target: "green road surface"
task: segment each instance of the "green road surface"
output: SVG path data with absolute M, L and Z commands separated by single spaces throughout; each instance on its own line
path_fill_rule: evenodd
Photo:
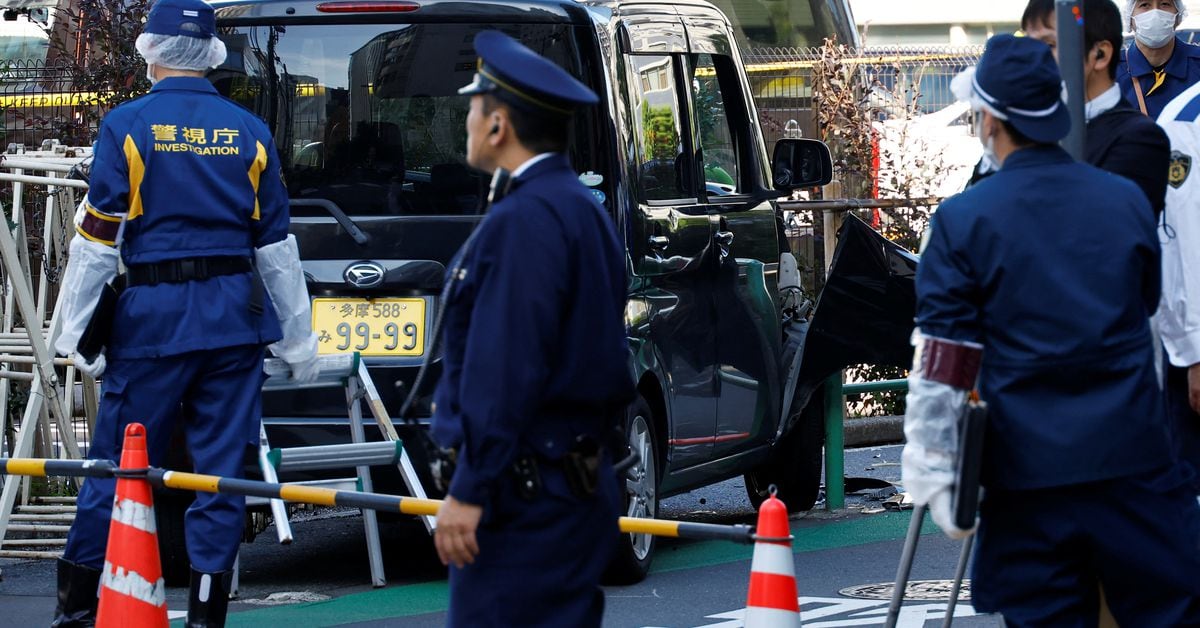
M 443 580 L 385 588 L 348 595 L 320 602 L 298 604 L 230 613 L 226 625 L 233 627 L 245 626 L 286 625 L 290 628 L 318 627 L 427 614 L 445 611 L 448 606 L 448 584 Z M 835 549 L 903 538 L 912 514 L 906 511 L 836 520 L 799 519 L 792 522 L 790 527 L 795 538 L 794 551 L 799 554 L 821 550 Z M 676 541 L 671 544 L 660 542 L 652 573 L 697 569 L 711 566 L 751 560 L 753 547 L 718 541 L 696 542 Z M 927 517 L 922 532 L 926 535 L 937 531 Z M 183 625 L 181 620 L 172 625 Z

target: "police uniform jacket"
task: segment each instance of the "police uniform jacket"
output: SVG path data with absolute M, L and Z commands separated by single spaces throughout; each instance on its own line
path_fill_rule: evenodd
M 1172 364 L 1185 368 L 1200 362 L 1200 245 L 1200 177 L 1193 170 L 1200 166 L 1200 83 L 1188 90 L 1165 108 L 1159 122 L 1169 135 L 1171 144 L 1170 185 L 1167 195 L 1168 207 L 1163 219 L 1160 233 L 1163 250 L 1163 298 L 1158 318 L 1165 347 Z
M 549 462 L 561 458 L 579 434 L 603 439 L 613 427 L 612 420 L 633 394 L 623 313 L 627 288 L 624 251 L 611 221 L 573 171 L 565 155 L 554 154 L 535 162 L 514 181 L 511 192 L 491 208 L 452 268 L 459 267 L 445 302 L 443 375 L 436 390 L 432 435 L 440 445 L 457 449 L 457 466 L 448 493 L 461 501 L 485 506 L 519 454 L 534 454 Z
M 285 239 L 289 224 L 287 194 L 280 177 L 262 174 L 277 171 L 277 152 L 267 126 L 248 111 L 219 95 L 206 78 L 172 77 L 159 81 L 147 95 L 117 107 L 104 118 L 96 145 L 86 212 L 77 229 L 83 237 L 114 246 L 122 214 L 127 214 L 120 247 L 126 266 L 205 257 L 240 257 L 252 260 L 255 249 Z M 269 298 L 262 294 L 263 313 L 250 312 L 252 276 L 249 272 L 196 281 L 130 286 L 120 296 L 109 354 L 114 359 L 154 357 L 241 345 L 262 345 L 281 339 L 281 330 Z
M 918 326 L 927 335 L 984 344 L 979 386 L 981 396 L 990 406 L 982 482 L 988 487 L 1030 489 L 1074 484 L 1130 475 L 1166 465 L 1168 453 L 1160 395 L 1156 381 L 1148 319 L 1158 304 L 1160 285 L 1160 253 L 1153 216 L 1144 195 L 1131 181 L 1074 161 L 1056 145 L 1024 148 L 1008 156 L 1000 171 L 942 204 L 933 219 L 932 233 L 917 272 Z
M 1136 45 L 1128 46 L 1117 69 L 1117 81 L 1120 86 L 1123 97 L 1135 107 L 1139 107 L 1138 99 L 1133 87 L 1133 80 L 1139 80 L 1146 105 L 1146 113 L 1153 119 L 1157 119 L 1165 106 L 1185 90 L 1200 81 L 1200 46 L 1186 43 L 1181 39 L 1176 38 L 1174 51 L 1165 66 L 1161 84 L 1157 85 L 1158 79 L 1153 68 Z

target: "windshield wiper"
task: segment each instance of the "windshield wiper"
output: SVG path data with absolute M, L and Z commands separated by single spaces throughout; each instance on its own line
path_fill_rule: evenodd
M 327 199 L 289 199 L 290 206 L 300 207 L 318 207 L 326 210 L 359 245 L 366 245 L 369 241 L 369 236 L 359 228 L 339 206 Z

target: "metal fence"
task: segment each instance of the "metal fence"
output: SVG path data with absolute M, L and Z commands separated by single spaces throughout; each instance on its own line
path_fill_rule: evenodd
M 953 75 L 975 64 L 982 53 L 982 46 L 962 47 L 866 47 L 861 49 L 791 48 L 755 48 L 743 55 L 767 146 L 783 136 L 788 120 L 796 120 L 805 137 L 819 137 L 812 111 L 813 68 L 841 69 L 856 88 L 862 91 L 865 105 L 880 119 L 933 113 L 955 102 L 949 87 Z M 14 142 L 37 147 L 44 139 L 57 139 L 66 144 L 87 144 L 94 137 L 101 107 L 95 94 L 74 90 L 72 63 L 31 60 L 0 63 L 0 110 L 4 114 L 0 148 Z
M 76 89 L 74 79 L 79 69 L 69 61 L 18 60 L 0 62 L 0 115 L 4 121 L 0 131 L 0 149 L 16 142 L 32 149 L 41 145 L 44 140 L 55 139 L 67 145 L 89 145 L 97 133 L 97 123 L 103 110 L 97 94 Z
M 983 51 L 983 46 L 964 47 L 868 47 L 860 49 L 792 48 L 753 48 L 743 56 L 767 145 L 771 146 L 782 136 L 789 120 L 796 120 L 805 137 L 820 137 L 812 111 L 813 70 L 842 71 L 849 83 L 862 93 L 864 104 L 877 119 L 918 116 L 936 112 L 953 104 L 955 100 L 950 90 L 950 82 L 957 73 L 976 64 Z

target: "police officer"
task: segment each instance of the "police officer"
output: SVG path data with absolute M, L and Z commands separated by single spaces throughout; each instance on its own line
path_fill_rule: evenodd
M 58 315 L 65 322 L 54 346 L 59 353 L 72 356 L 78 368 L 96 378 L 104 373 L 103 394 L 88 456 L 93 459 L 119 460 L 124 427 L 133 420 L 146 424 L 150 464 L 163 465 L 177 416 L 181 421 L 196 472 L 240 478 L 247 446 L 257 443 L 264 346 L 292 365 L 294 378 L 304 382 L 316 376 L 316 342 L 295 239 L 289 235 L 288 201 L 271 135 L 262 121 L 219 94 L 204 77 L 204 70 L 221 64 L 227 51 L 216 35 L 213 9 L 201 0 L 157 0 L 135 45 L 146 61 L 153 86 L 149 94 L 111 110 L 100 128 L 87 196 L 78 209 Z M 231 571 L 243 531 L 244 497 L 199 492 L 185 517 L 185 533 L 192 574 L 188 626 L 219 626 L 224 624 Z M 59 568 L 56 626 L 88 626 L 95 620 L 97 581 L 102 577 L 115 480 L 88 479 L 78 496 L 78 509 Z M 118 257 L 127 266 L 106 351 L 94 356 L 80 355 L 76 348 L 104 283 L 118 274 Z
M 1172 148 L 1166 211 L 1161 220 L 1159 234 L 1163 252 L 1163 298 L 1157 317 L 1165 350 L 1164 392 L 1175 455 L 1191 470 L 1193 490 L 1200 495 L 1200 213 L 1196 210 L 1200 195 L 1200 173 L 1195 172 L 1200 165 L 1200 125 L 1194 112 L 1200 105 L 1200 82 L 1167 105 L 1158 121 L 1170 138 Z
M 1135 45 L 1129 47 L 1123 56 L 1117 79 L 1125 99 L 1153 119 L 1157 119 L 1164 107 L 1181 93 L 1200 80 L 1200 46 L 1189 44 L 1176 36 L 1174 31 L 1188 14 L 1183 0 L 1127 0 L 1125 11 L 1127 27 L 1134 32 Z
M 1160 255 L 1154 220 L 1145 196 L 1131 181 L 1073 161 L 1057 144 L 1071 126 L 1061 95 L 1061 79 L 1049 47 L 1035 40 L 1002 35 L 991 38 L 974 76 L 971 103 L 981 118 L 980 139 L 1001 170 L 938 208 L 917 275 L 917 346 L 902 462 L 902 477 L 917 503 L 928 503 L 935 522 L 951 535 L 961 535 L 950 515 L 958 414 L 974 384 L 990 408 L 982 473 L 985 492 L 981 507 L 972 585 L 973 604 L 980 611 L 1002 613 L 1010 625 L 1095 625 L 1100 582 L 1117 622 L 1123 625 L 1174 626 L 1200 624 L 1200 509 L 1169 454 L 1148 321 L 1159 301 Z
M 483 172 L 511 171 L 508 194 L 494 204 L 456 258 L 447 277 L 442 375 L 434 396 L 433 437 L 454 456 L 455 466 L 445 503 L 439 512 L 435 542 L 441 560 L 450 566 L 449 626 L 599 626 L 603 608 L 599 579 L 617 543 L 618 486 L 604 443 L 633 394 L 623 316 L 626 288 L 624 253 L 611 219 L 581 182 L 565 155 L 571 111 L 598 102 L 594 92 L 560 68 L 499 31 L 483 31 L 473 40 L 479 60 L 474 82 L 459 91 L 471 97 L 467 125 L 467 162 Z

